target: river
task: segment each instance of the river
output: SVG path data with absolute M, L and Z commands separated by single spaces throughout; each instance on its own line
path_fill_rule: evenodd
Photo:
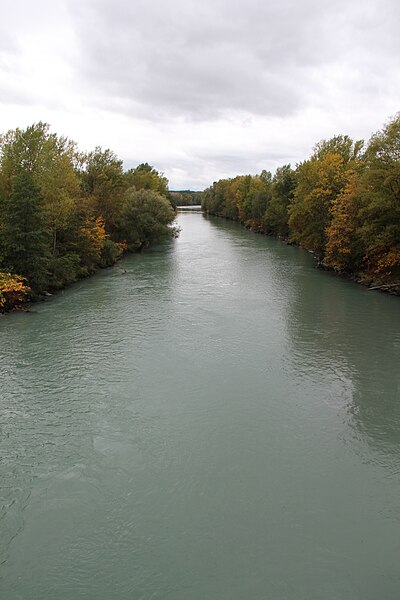
M 137 254 L 33 307 L 30 314 L 11 314 L 0 321 L 0 599 L 6 600 L 396 600 L 400 595 L 400 299 L 369 290 L 315 269 L 309 253 L 246 230 L 235 224 L 189 212 L 179 215 L 180 238 Z

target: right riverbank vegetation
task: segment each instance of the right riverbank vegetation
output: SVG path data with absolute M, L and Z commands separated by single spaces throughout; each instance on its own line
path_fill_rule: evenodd
M 177 229 L 172 225 L 176 215 L 170 200 L 167 179 L 146 163 L 124 172 L 122 161 L 110 150 L 97 147 L 89 153 L 80 152 L 75 143 L 65 137 L 51 133 L 47 124 L 37 123 L 23 130 L 17 129 L 0 136 L 0 312 L 5 312 L 28 300 L 36 299 L 93 273 L 99 268 L 113 265 L 125 251 L 136 251 L 163 238 L 177 235 Z
M 278 237 L 313 252 L 321 266 L 373 287 L 400 294 L 400 113 L 380 131 L 373 135 L 366 147 L 363 141 L 354 141 L 346 135 L 338 135 L 327 141 L 320 141 L 314 148 L 312 155 L 293 169 L 288 165 L 278 168 L 273 176 L 267 170 L 256 176 L 247 175 L 217 181 L 203 193 L 202 208 L 206 213 L 238 221 L 250 229 Z

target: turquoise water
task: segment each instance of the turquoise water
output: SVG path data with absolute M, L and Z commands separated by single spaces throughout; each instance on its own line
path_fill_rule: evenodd
M 0 596 L 1 600 L 260 600 L 399 600 L 400 584 L 400 300 L 358 286 L 314 269 L 311 257 L 303 251 L 247 231 L 235 224 L 189 212 L 179 215 L 181 237 L 133 257 L 33 307 L 30 314 L 12 314 L 0 320 Z

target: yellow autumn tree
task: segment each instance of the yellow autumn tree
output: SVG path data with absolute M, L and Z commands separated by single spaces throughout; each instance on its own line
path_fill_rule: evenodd
M 331 222 L 326 231 L 327 242 L 325 252 L 324 263 L 335 270 L 340 271 L 352 272 L 357 271 L 361 266 L 364 251 L 362 241 L 357 233 L 360 226 L 360 209 L 362 202 L 362 197 L 360 193 L 360 173 L 354 172 L 349 175 L 348 181 L 343 191 L 333 200 L 331 210 Z
M 85 274 L 94 271 L 101 261 L 101 255 L 106 243 L 108 236 L 105 230 L 105 222 L 103 217 L 100 216 L 94 219 L 87 219 L 80 230 L 81 234 L 81 262 L 84 275 Z
M 327 241 L 327 230 L 330 226 L 332 206 L 337 197 L 343 192 L 352 174 L 357 168 L 360 161 L 359 156 L 362 149 L 362 141 L 355 142 L 347 136 L 336 136 L 330 140 L 319 142 L 314 149 L 314 152 L 310 159 L 298 165 L 296 173 L 297 186 L 294 193 L 293 201 L 289 209 L 289 226 L 291 240 L 316 253 L 319 258 L 323 258 Z
M 323 257 L 326 241 L 326 230 L 330 223 L 331 208 L 334 201 L 345 185 L 346 179 L 346 171 L 344 167 L 343 159 L 338 153 L 330 152 L 321 159 L 315 157 L 299 165 L 297 173 L 297 187 L 294 193 L 294 199 L 289 211 L 289 224 L 292 240 L 304 247 L 315 252 L 318 256 Z

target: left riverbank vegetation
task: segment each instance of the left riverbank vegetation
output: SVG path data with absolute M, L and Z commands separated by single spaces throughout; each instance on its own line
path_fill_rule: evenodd
M 122 162 L 113 151 L 96 147 L 92 152 L 82 153 L 72 140 L 51 132 L 48 125 L 40 122 L 24 129 L 15 129 L 0 136 L 0 312 L 5 312 L 28 300 L 36 299 L 93 273 L 100 268 L 113 265 L 124 252 L 139 250 L 166 237 L 175 237 L 179 231 L 173 224 L 176 215 L 170 199 L 167 179 L 149 164 L 143 163 L 135 168 L 124 171 Z
M 354 141 L 345 134 L 317 143 L 310 158 L 298 164 L 294 170 L 289 164 L 278 168 L 273 176 L 267 170 L 256 176 L 247 175 L 217 181 L 203 193 L 202 207 L 206 213 L 238 221 L 251 229 L 285 239 L 314 253 L 320 266 L 367 284 L 400 294 L 400 113 L 371 138 L 366 147 L 363 141 Z

